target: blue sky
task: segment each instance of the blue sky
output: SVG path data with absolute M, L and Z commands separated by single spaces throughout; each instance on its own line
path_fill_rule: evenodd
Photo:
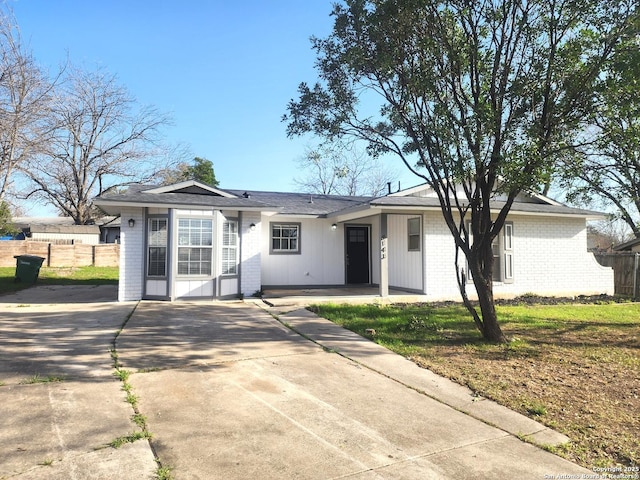
M 142 104 L 151 104 L 172 116 L 174 125 L 166 129 L 167 139 L 174 143 L 187 143 L 195 155 L 211 160 L 221 187 L 289 191 L 295 191 L 296 161 L 313 142 L 312 138 L 288 139 L 281 118 L 290 99 L 296 97 L 297 87 L 301 81 L 313 82 L 316 78 L 310 36 L 325 37 L 332 29 L 332 0 L 277 0 L 269 1 L 245 0 L 237 2 L 213 0 L 152 1 L 144 0 L 10 0 L 6 3 L 13 11 L 19 25 L 23 41 L 28 44 L 38 62 L 53 72 L 68 56 L 71 63 L 89 69 L 101 67 L 114 74 Z M 402 173 L 402 187 L 408 187 L 416 183 L 398 162 L 395 169 Z

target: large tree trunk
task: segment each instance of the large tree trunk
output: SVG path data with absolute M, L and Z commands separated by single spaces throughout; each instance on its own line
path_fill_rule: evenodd
M 496 312 L 493 293 L 493 277 L 492 273 L 493 265 L 493 254 L 489 243 L 489 247 L 478 251 L 473 251 L 468 260 L 470 267 L 472 278 L 476 291 L 481 315 L 480 318 L 476 318 L 476 324 L 485 340 L 492 342 L 503 343 L 507 341 L 499 325 Z M 465 304 L 474 317 L 478 317 L 477 312 L 471 303 L 466 300 Z
M 481 313 L 483 326 L 482 333 L 484 339 L 489 341 L 503 343 L 507 341 L 498 323 L 495 307 L 492 287 L 491 282 L 487 283 L 482 281 L 478 282 L 474 281 L 474 283 L 478 297 L 479 305 Z

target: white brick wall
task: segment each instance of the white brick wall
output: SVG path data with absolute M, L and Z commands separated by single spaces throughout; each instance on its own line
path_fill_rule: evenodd
M 586 222 L 582 219 L 513 215 L 508 218 L 514 224 L 514 282 L 510 284 L 495 283 L 494 288 L 495 297 L 511 297 L 527 293 L 557 296 L 588 294 L 613 293 L 613 269 L 600 266 L 586 249 Z M 330 230 L 330 221 L 305 221 L 302 249 L 307 255 L 268 256 L 269 241 L 268 220 L 263 223 L 259 212 L 243 212 L 240 228 L 242 246 L 240 262 L 241 273 L 240 292 L 248 297 L 261 289 L 263 274 L 266 283 L 299 285 L 309 282 L 316 284 L 339 284 L 343 282 L 344 274 L 343 229 Z M 439 212 L 428 212 L 423 215 L 423 256 L 425 277 L 425 293 L 430 300 L 460 299 L 456 280 L 454 262 L 455 251 L 452 237 Z M 142 298 L 144 265 L 144 221 L 142 208 L 127 208 L 122 211 L 120 278 L 118 296 L 119 301 L 134 301 Z M 302 262 L 294 272 L 299 274 L 293 278 L 283 278 L 282 274 L 292 275 L 290 269 L 283 269 L 282 261 Z M 373 254 L 372 281 L 379 281 L 377 255 Z M 377 224 L 372 220 L 372 250 L 376 252 Z M 130 218 L 135 220 L 135 228 L 127 227 Z M 469 283 L 468 290 L 472 297 L 473 285 Z M 249 229 L 252 223 L 256 225 L 254 232 Z M 460 266 L 465 265 L 464 258 L 460 258 Z M 318 235 L 309 236 L 312 231 Z
M 123 208 L 121 215 L 121 231 L 120 238 L 121 242 L 120 253 L 119 281 L 118 298 L 119 301 L 134 301 L 142 299 L 143 285 L 144 257 L 144 227 L 143 208 Z M 129 219 L 135 220 L 135 226 L 132 228 L 128 226 Z
M 240 224 L 241 252 L 240 265 L 241 279 L 240 292 L 246 296 L 251 296 L 257 291 L 261 289 L 261 228 L 262 228 L 260 212 L 243 212 L 241 226 Z M 254 231 L 251 231 L 250 226 L 252 223 L 256 226 Z
M 583 294 L 613 294 L 613 269 L 599 265 L 591 253 L 587 252 L 585 219 L 513 215 L 508 220 L 514 223 L 514 282 L 510 284 L 494 283 L 494 294 L 497 298 L 504 297 L 512 297 L 528 293 L 552 296 L 571 296 Z M 460 298 L 455 276 L 454 259 L 455 253 L 453 239 L 440 214 L 427 213 L 425 217 L 425 252 L 426 294 L 433 300 L 451 299 L 456 301 Z M 469 283 L 468 290 L 471 297 L 474 292 L 473 285 Z M 459 262 L 461 266 L 466 264 L 462 256 Z
M 437 300 L 444 299 L 459 300 L 459 292 L 456 280 L 455 262 L 455 252 L 453 238 L 440 213 L 436 212 L 427 212 L 423 217 L 424 224 L 423 235 L 425 286 L 425 292 L 430 299 Z M 464 259 L 460 259 L 460 265 L 465 265 Z

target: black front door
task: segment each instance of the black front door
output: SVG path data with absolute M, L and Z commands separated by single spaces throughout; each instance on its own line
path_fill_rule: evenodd
M 369 261 L 369 228 L 366 226 L 346 226 L 346 282 L 349 284 L 366 284 L 370 283 Z

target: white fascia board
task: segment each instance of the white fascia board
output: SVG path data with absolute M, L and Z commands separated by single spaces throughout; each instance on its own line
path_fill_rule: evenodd
M 568 213 L 556 213 L 534 212 L 529 212 L 514 210 L 510 210 L 508 216 L 509 218 L 513 216 L 531 216 L 546 217 L 569 218 L 583 218 L 588 221 L 604 220 L 608 217 L 604 214 L 596 214 L 598 213 L 590 214 Z M 491 209 L 492 213 L 499 213 L 499 209 Z
M 338 223 L 342 223 L 351 221 L 376 215 L 382 213 L 383 208 L 377 207 L 368 206 L 365 208 L 354 209 L 350 209 L 347 211 L 342 211 L 327 215 L 326 219 L 327 218 L 332 219 Z
M 433 189 L 427 182 L 405 189 L 385 195 L 386 196 L 398 197 L 399 196 L 410 196 L 415 193 L 422 191 L 427 190 L 433 191 Z
M 277 210 L 273 210 L 273 207 L 261 207 L 257 206 L 243 207 L 217 206 L 210 206 L 187 204 L 175 204 L 160 202 L 156 203 L 142 202 L 113 202 L 111 201 L 105 202 L 99 201 L 94 201 L 94 204 L 103 209 L 108 209 L 114 211 L 111 207 L 158 208 L 167 208 L 187 210 L 227 210 L 250 211 L 258 211 L 267 215 L 271 215 L 279 213 Z
M 312 219 L 327 218 L 327 215 L 321 214 L 296 214 L 290 213 L 274 212 L 275 215 L 278 215 L 284 217 L 291 218 Z
M 441 212 L 440 206 L 389 206 L 381 205 L 358 210 L 358 211 L 341 212 L 329 215 L 326 217 L 334 219 L 338 222 L 350 221 L 355 219 L 362 218 L 383 213 L 404 213 L 427 212 Z M 530 212 L 511 209 L 508 215 L 548 217 L 575 218 L 583 218 L 587 220 L 601 220 L 606 219 L 606 215 L 595 213 L 591 214 L 571 213 L 539 212 Z M 491 209 L 492 214 L 498 214 L 501 209 Z
M 545 203 L 556 206 L 565 206 L 565 205 L 542 194 L 530 191 L 526 192 L 523 193 L 525 193 L 532 197 L 540 200 Z

